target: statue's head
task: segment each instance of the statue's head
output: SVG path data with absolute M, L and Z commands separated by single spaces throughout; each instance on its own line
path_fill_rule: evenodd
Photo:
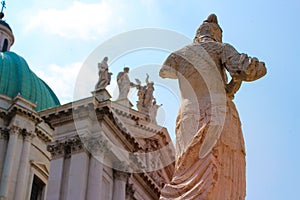
M 124 72 L 128 73 L 129 71 L 129 67 L 124 67 L 124 70 L 123 68 Z
M 150 82 L 146 85 L 149 87 L 149 86 L 152 87 L 154 86 L 154 82 Z
M 108 57 L 104 57 L 103 60 L 103 61 L 107 62 L 108 61 Z
M 210 14 L 207 19 L 201 24 L 196 33 L 194 40 L 195 43 L 203 41 L 208 38 L 218 42 L 222 42 L 222 30 L 218 23 L 217 16 L 214 14 Z

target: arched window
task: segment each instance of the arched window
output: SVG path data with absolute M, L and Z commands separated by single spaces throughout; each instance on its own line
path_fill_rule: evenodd
M 2 48 L 2 52 L 3 52 L 7 51 L 8 45 L 8 40 L 6 39 L 4 39 L 3 47 Z

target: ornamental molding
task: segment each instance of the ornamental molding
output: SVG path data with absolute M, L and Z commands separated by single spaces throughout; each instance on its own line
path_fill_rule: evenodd
M 51 135 L 50 135 L 45 131 L 41 128 L 40 127 L 36 127 L 35 131 L 38 138 L 42 140 L 43 142 L 48 143 L 52 141 L 52 139 Z

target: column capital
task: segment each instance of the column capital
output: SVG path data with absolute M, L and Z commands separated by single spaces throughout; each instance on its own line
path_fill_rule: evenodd
M 72 138 L 71 138 L 64 142 L 65 148 L 68 147 L 70 148 L 71 152 L 70 152 L 71 154 L 83 151 L 85 150 L 84 146 L 79 136 L 77 136 Z
M 7 129 L 6 128 L 2 129 L 4 128 L 0 128 L 0 140 L 8 140 L 9 136 L 9 133 Z
M 54 158 L 63 157 L 64 153 L 64 145 L 61 143 L 55 143 L 53 144 L 49 144 L 47 147 L 47 151 L 51 153 L 53 159 Z
M 126 182 L 127 182 L 128 178 L 130 177 L 130 173 L 125 172 L 117 170 L 114 170 L 113 174 L 114 178 L 114 179 L 119 180 Z
M 20 134 L 22 129 L 19 127 L 15 126 L 11 126 L 9 129 L 9 135 L 19 135 Z
M 33 132 L 29 131 L 26 131 L 22 133 L 25 141 L 29 142 L 33 141 L 31 140 L 37 135 Z
M 79 136 L 74 136 L 76 137 L 69 138 L 65 140 L 61 141 L 57 141 L 52 143 L 47 146 L 47 149 L 51 154 L 53 158 L 56 158 L 64 156 L 68 157 L 75 153 L 84 151 L 86 150 Z

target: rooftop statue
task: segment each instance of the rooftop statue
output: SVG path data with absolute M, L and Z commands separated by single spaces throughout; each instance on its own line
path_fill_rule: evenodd
M 137 108 L 138 110 L 143 112 L 148 113 L 151 108 L 153 104 L 154 99 L 153 95 L 154 89 L 154 84 L 153 82 L 149 82 L 149 76 L 147 73 L 146 80 L 146 85 L 144 86 L 141 85 L 141 81 L 139 79 L 135 79 L 137 84 L 132 83 L 133 86 L 137 88 L 138 92 L 137 94 L 139 99 L 138 98 L 137 104 Z
M 131 85 L 131 83 L 128 75 L 129 71 L 129 69 L 128 67 L 124 67 L 123 72 L 119 72 L 117 76 L 117 82 L 119 90 L 119 95 L 118 100 L 124 99 L 128 99 L 127 98 Z
M 158 108 L 159 109 L 162 105 L 163 104 L 157 105 L 156 99 L 154 97 L 152 105 L 149 112 L 150 119 L 152 123 L 157 124 L 157 120 L 156 120 Z
M 105 89 L 108 84 L 109 86 L 111 79 L 111 77 L 112 73 L 108 72 L 108 67 L 107 60 L 108 62 L 108 57 L 104 57 L 101 63 L 98 63 L 98 74 L 99 78 L 97 83 L 95 87 L 95 90 Z
M 154 96 L 153 98 L 154 86 L 154 82 L 149 82 L 149 75 L 147 74 L 146 82 L 147 86 L 146 84 L 147 87 L 146 88 L 144 100 L 143 104 L 145 108 L 149 111 L 150 108 L 153 104 L 153 100 Z
M 157 124 L 156 118 L 158 109 L 163 105 L 157 105 L 156 103 L 156 99 L 155 99 L 153 94 L 154 90 L 154 82 L 150 82 L 149 80 L 149 76 L 150 75 L 146 74 L 146 80 L 145 78 L 146 85 L 141 85 L 141 81 L 139 79 L 135 79 L 136 83 L 137 84 L 132 83 L 133 86 L 137 88 L 138 92 L 137 94 L 138 96 L 137 107 L 138 111 L 144 112 L 144 113 L 148 114 L 152 123 Z
M 216 200 L 222 200 L 226 199 L 235 200 L 240 200 L 245 199 L 246 192 L 245 163 L 245 154 L 244 141 L 238 113 L 232 100 L 243 81 L 253 81 L 263 77 L 266 73 L 265 64 L 256 58 L 252 58 L 247 55 L 237 52 L 234 47 L 228 44 L 222 43 L 222 30 L 218 24 L 217 16 L 212 14 L 204 21 L 198 29 L 193 43 L 177 51 L 170 54 L 165 61 L 160 71 L 160 77 L 165 78 L 178 79 L 182 100 L 176 122 L 176 156 L 175 171 L 172 179 L 170 183 L 165 185 L 161 192 L 160 200 L 187 199 Z M 230 74 L 232 80 L 228 81 L 226 71 Z

